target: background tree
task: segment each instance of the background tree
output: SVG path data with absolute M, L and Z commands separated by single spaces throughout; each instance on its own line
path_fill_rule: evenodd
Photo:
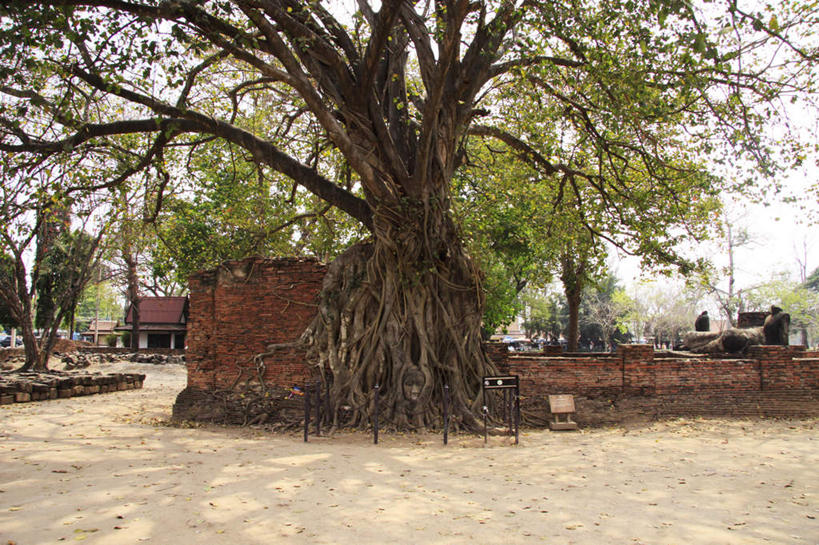
M 209 143 L 191 154 L 187 166 L 189 180 L 179 194 L 168 198 L 154 225 L 158 237 L 150 250 L 151 277 L 165 278 L 178 285 L 186 285 L 189 276 L 198 271 L 215 267 L 224 261 L 252 256 L 311 255 L 328 262 L 350 244 L 363 237 L 360 227 L 326 203 L 288 183 L 280 176 L 271 176 L 243 156 L 237 146 Z
M 500 327 L 507 326 L 520 314 L 525 304 L 520 295 L 525 288 L 542 288 L 550 281 L 553 273 L 554 252 L 552 242 L 545 232 L 550 221 L 551 211 L 542 204 L 548 197 L 549 185 L 531 183 L 538 173 L 535 169 L 506 152 L 495 149 L 485 143 L 477 143 L 468 150 L 469 161 L 458 173 L 454 182 L 454 209 L 470 254 L 477 262 L 483 275 L 483 288 L 486 299 L 482 324 L 484 338 L 488 338 Z
M 809 345 L 810 339 L 815 339 L 819 329 L 819 294 L 815 291 L 808 288 L 804 284 L 785 275 L 781 275 L 759 286 L 748 294 L 749 309 L 768 312 L 772 304 L 778 306 L 791 316 L 791 332 L 804 331 L 806 335 L 799 341 L 805 345 Z
M 98 265 L 100 240 L 100 236 L 95 237 L 82 230 L 62 232 L 38 262 L 36 269 L 37 313 L 35 317 L 35 325 L 45 333 L 52 325 L 57 328 L 66 327 L 69 340 L 74 333 L 74 318 L 77 305 L 84 289 L 91 279 Z M 47 298 L 47 305 L 41 302 Z
M 119 286 L 111 278 L 106 278 L 98 282 L 98 276 L 96 272 L 92 272 L 91 276 L 92 280 L 86 287 L 79 299 L 76 309 L 76 325 L 77 331 L 86 331 L 96 317 L 101 321 L 121 321 L 123 317 L 124 300 Z
M 656 281 L 647 281 L 636 284 L 629 294 L 633 304 L 629 318 L 636 326 L 635 332 L 651 338 L 657 346 L 668 345 L 672 348 L 681 342 L 684 334 L 693 330 L 696 318 L 703 309 L 705 298 L 703 289 L 688 284 L 679 279 L 664 278 Z
M 806 277 L 805 286 L 815 292 L 819 292 L 819 268 L 816 268 L 811 274 Z
M 94 201 L 82 202 L 68 198 L 62 190 L 63 184 L 76 173 L 64 172 L 54 176 L 46 176 L 45 171 L 33 182 L 10 174 L 8 170 L 4 170 L 3 184 L 0 190 L 0 246 L 4 252 L 4 273 L 0 275 L 0 298 L 14 321 L 20 328 L 26 356 L 22 370 L 43 370 L 48 368 L 48 359 L 55 344 L 60 326 L 70 317 L 98 259 L 100 243 L 106 226 L 94 216 L 98 203 Z M 42 291 L 44 301 L 37 305 L 37 297 Z M 39 336 L 35 336 L 35 323 L 40 330 Z M 97 228 L 92 235 L 90 227 L 95 224 Z M 71 229 L 71 223 L 76 223 L 77 228 Z
M 522 324 L 527 334 L 531 338 L 539 337 L 551 342 L 557 342 L 566 331 L 568 323 L 568 312 L 565 300 L 560 294 L 541 290 L 531 290 L 526 293 L 524 300 L 526 307 L 526 319 Z
M 629 340 L 625 317 L 633 306 L 633 301 L 618 284 L 617 278 L 608 273 L 603 279 L 588 287 L 581 308 L 581 321 L 580 335 L 592 351 L 599 345 L 603 350 L 613 350 L 616 345 Z
M 13 257 L 6 255 L 0 255 L 0 276 L 4 277 L 0 281 L 3 285 L 12 284 L 14 276 L 14 261 Z M 6 303 L 4 298 L 0 295 L 0 327 L 5 328 L 16 328 L 20 326 L 12 314 L 10 307 Z
M 736 255 L 739 250 L 754 248 L 756 242 L 743 222 L 744 218 L 742 214 L 727 210 L 722 213 L 718 224 L 720 228 L 719 247 L 720 252 L 716 255 L 726 255 L 727 263 L 715 271 L 713 266 L 699 271 L 702 284 L 718 305 L 725 318 L 732 327 L 736 327 L 739 312 L 745 312 L 745 300 L 747 291 L 754 290 L 754 286 L 737 287 Z

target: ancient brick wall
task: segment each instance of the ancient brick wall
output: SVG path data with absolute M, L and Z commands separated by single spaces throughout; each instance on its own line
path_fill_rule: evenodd
M 759 390 L 759 368 L 757 362 L 748 360 L 728 359 L 723 360 L 681 359 L 668 358 L 655 360 L 655 394 L 666 394 L 690 392 L 699 392 L 711 390 L 737 390 L 742 391 Z
M 587 396 L 616 395 L 622 393 L 623 378 L 622 359 L 614 357 L 594 359 L 571 357 L 537 357 L 513 355 L 507 358 L 508 364 L 507 370 L 511 374 L 516 374 L 520 376 L 521 391 L 525 396 L 534 393 L 574 393 Z
M 615 354 L 569 354 L 554 346 L 553 354 L 528 355 L 510 354 L 504 344 L 489 344 L 486 349 L 501 373 L 520 374 L 524 410 L 548 419 L 547 394 L 564 393 L 575 394 L 579 421 L 590 424 L 622 421 L 629 418 L 696 414 L 709 415 L 819 415 L 819 353 L 799 347 L 754 346 L 743 359 L 674 358 L 657 356 L 650 345 L 621 345 Z M 197 274 L 190 281 L 190 308 L 187 343 L 188 386 L 178 397 L 174 409 L 174 417 L 241 423 L 256 421 L 299 409 L 280 394 L 287 389 L 316 379 L 316 370 L 307 363 L 304 351 L 294 346 L 278 349 L 261 360 L 253 360 L 271 344 L 286 345 L 298 339 L 317 313 L 317 299 L 327 267 L 314 260 L 252 258 L 223 264 L 218 269 Z
M 265 351 L 269 345 L 291 343 L 297 340 L 317 313 L 318 296 L 327 267 L 313 259 L 277 259 L 249 258 L 225 263 L 215 270 L 198 273 L 190 278 L 188 335 L 186 357 L 188 372 L 188 387 L 178 398 L 174 410 L 175 417 L 217 419 L 215 415 L 203 416 L 202 411 L 209 402 L 205 393 L 222 391 L 257 392 L 270 388 L 288 388 L 294 385 L 303 385 L 315 371 L 307 364 L 304 351 L 295 347 L 278 349 L 260 362 L 253 357 Z
M 737 328 L 742 328 L 759 327 L 763 325 L 766 317 L 770 314 L 768 311 L 756 311 L 752 312 L 738 312 Z
M 650 345 L 621 345 L 616 354 L 581 357 L 574 355 L 555 357 L 510 354 L 496 349 L 487 353 L 503 360 L 495 362 L 507 373 L 520 375 L 523 409 L 541 419 L 549 418 L 546 396 L 550 394 L 572 394 L 576 396 L 577 420 L 585 424 L 612 423 L 634 418 L 653 418 L 661 416 L 699 415 L 708 416 L 819 416 L 819 357 L 801 347 L 760 346 L 751 348 L 748 355 L 741 359 L 674 358 L 656 358 Z

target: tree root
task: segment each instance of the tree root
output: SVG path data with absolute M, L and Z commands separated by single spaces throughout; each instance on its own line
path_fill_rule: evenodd
M 461 246 L 447 217 L 438 218 L 438 228 L 424 227 L 402 215 L 376 215 L 375 242 L 353 246 L 332 263 L 324 280 L 317 317 L 301 338 L 317 366 L 331 373 L 329 423 L 334 427 L 368 427 L 373 417 L 376 386 L 379 394 L 379 418 L 385 427 L 402 430 L 442 428 L 444 387 L 449 386 L 452 429 L 481 430 L 481 377 L 497 372 L 483 351 L 480 335 L 481 310 L 483 302 L 478 273 Z

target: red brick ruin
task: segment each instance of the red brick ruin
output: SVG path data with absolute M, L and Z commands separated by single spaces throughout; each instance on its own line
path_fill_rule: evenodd
M 550 352 L 520 355 L 509 353 L 504 344 L 487 344 L 486 349 L 501 371 L 520 376 L 523 413 L 530 424 L 546 424 L 549 418 L 547 394 L 574 394 L 577 407 L 576 422 L 587 425 L 599 425 L 629 420 L 679 416 L 819 416 L 819 353 L 800 346 L 754 346 L 742 357 L 685 356 L 656 352 L 650 345 L 621 345 L 615 354 L 569 354 Z M 174 417 L 240 424 L 276 420 L 287 412 L 298 414 L 300 400 L 285 400 L 291 387 L 318 380 L 318 371 L 306 359 L 304 351 L 293 345 L 317 313 L 317 297 L 327 268 L 316 260 L 252 258 L 223 264 L 216 270 L 199 273 L 191 278 L 187 359 L 188 387 L 178 396 L 174 409 Z M 267 351 L 270 344 L 286 346 Z M 254 357 L 266 352 L 264 359 Z
M 262 359 L 254 357 L 266 351 L 269 345 L 295 343 L 317 313 L 317 299 L 326 270 L 324 265 L 313 259 L 276 259 L 250 258 L 225 263 L 215 270 L 198 273 L 190 278 L 188 332 L 186 358 L 188 374 L 187 388 L 179 395 L 174 406 L 174 418 L 241 423 L 259 421 L 282 410 L 281 396 L 293 386 L 301 386 L 318 372 L 308 364 L 304 351 L 295 346 L 276 350 L 273 355 Z

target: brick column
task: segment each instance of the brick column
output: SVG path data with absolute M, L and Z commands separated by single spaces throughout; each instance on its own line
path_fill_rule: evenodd
M 624 344 L 618 346 L 618 353 L 622 359 L 622 384 L 623 392 L 627 394 L 652 395 L 656 392 L 656 380 L 654 366 L 654 346 L 647 344 Z
M 318 312 L 318 297 L 327 267 L 313 259 L 282 258 L 274 260 L 252 257 L 247 259 L 226 262 L 216 269 L 192 275 L 190 281 L 187 364 L 188 368 L 188 386 L 178 397 L 174 407 L 174 417 L 232 422 L 240 422 L 279 410 L 265 389 L 271 388 L 280 392 L 313 378 L 316 369 L 307 362 L 304 347 L 296 344 L 269 354 L 263 361 L 264 365 L 257 366 L 254 356 L 267 351 L 268 345 L 287 345 L 296 342 Z M 258 408 L 259 414 L 246 414 L 244 406 Z M 215 405 L 213 395 L 216 391 L 222 395 L 220 403 Z
M 544 353 L 546 356 L 553 357 L 562 356 L 564 352 L 563 345 L 546 345 L 544 348 Z
M 508 373 L 508 366 L 509 368 L 508 359 L 509 353 L 508 348 L 508 344 L 497 342 L 484 342 L 483 346 L 485 353 L 501 373 Z
M 761 391 L 768 390 L 787 389 L 794 386 L 789 377 L 793 374 L 789 372 L 792 367 L 794 353 L 804 353 L 793 349 L 797 347 L 790 347 L 774 345 L 758 345 L 749 347 L 748 356 L 757 361 L 760 378 L 759 387 Z

